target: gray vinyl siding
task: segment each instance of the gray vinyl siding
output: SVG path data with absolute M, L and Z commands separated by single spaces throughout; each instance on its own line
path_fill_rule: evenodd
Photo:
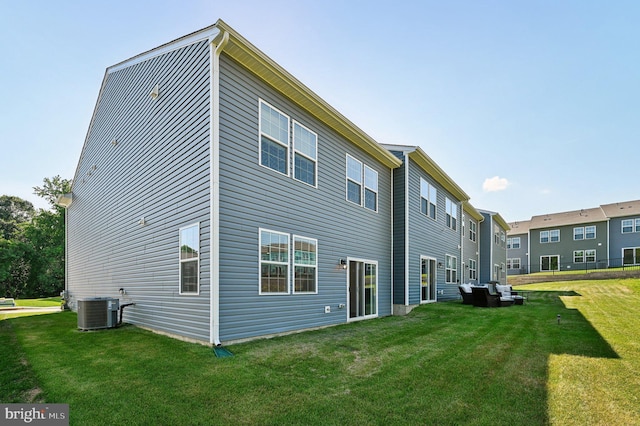
M 393 255 L 393 263 L 394 267 L 393 274 L 394 304 L 405 305 L 405 259 L 406 255 L 405 248 L 405 243 L 406 237 L 405 232 L 406 228 L 405 224 L 406 218 L 406 193 L 405 189 L 406 171 L 406 163 L 407 157 L 402 153 L 397 151 L 393 151 L 394 155 L 403 160 L 403 164 L 398 168 L 393 171 L 393 192 L 394 196 L 393 209 L 393 242 L 394 246 Z
M 480 226 L 478 221 L 471 217 L 464 214 L 464 235 L 462 236 L 463 240 L 463 258 L 461 264 L 461 282 L 476 284 L 479 282 L 479 272 L 480 267 L 479 260 L 479 252 Z M 470 259 L 476 260 L 476 279 L 470 279 L 470 268 L 468 268 Z M 469 236 L 470 234 L 470 229 L 469 222 L 475 223 L 476 227 L 476 240 L 472 241 Z M 464 266 L 462 266 L 462 262 L 464 262 Z
M 626 219 L 635 219 L 639 216 L 628 216 L 626 217 L 621 217 L 611 218 L 609 221 L 609 256 L 611 266 L 620 266 L 623 262 L 623 248 L 631 248 L 640 247 L 640 233 L 634 232 L 622 234 L 622 221 Z
M 339 309 L 340 304 L 347 304 L 347 272 L 339 266 L 340 259 L 359 258 L 378 262 L 378 316 L 391 315 L 391 170 L 344 139 L 258 79 L 247 70 L 223 53 L 221 57 L 220 100 L 220 339 L 227 341 L 347 322 L 347 308 Z M 260 98 L 318 134 L 318 187 L 314 188 L 260 165 L 259 160 L 258 119 Z M 318 294 L 259 295 L 259 228 L 317 239 L 318 243 Z M 345 162 L 347 153 L 378 171 L 378 213 L 345 201 Z M 331 306 L 331 313 L 324 314 L 324 306 Z
M 209 340 L 209 233 L 209 49 L 206 42 L 200 42 L 106 74 L 74 181 L 73 189 L 74 201 L 68 209 L 68 284 L 74 309 L 79 298 L 101 296 L 118 297 L 120 287 L 127 291 L 123 302 L 130 300 L 136 304 L 124 310 L 124 320 L 130 323 L 199 340 Z M 200 295 L 179 295 L 179 228 L 196 223 L 200 225 Z M 157 83 L 160 87 L 160 97 L 154 101 L 148 95 Z M 147 226 L 137 224 L 143 216 Z
M 508 269 L 507 272 L 508 275 L 515 275 L 528 273 L 529 269 L 528 250 L 528 234 L 509 234 L 506 238 L 520 238 L 520 248 L 507 248 L 507 258 L 513 259 L 514 258 L 520 258 L 520 269 Z
M 415 163 L 409 160 L 409 187 L 408 191 L 409 205 L 409 305 L 420 304 L 421 273 L 420 256 L 428 256 L 436 259 L 436 264 L 442 263 L 443 267 L 436 267 L 437 292 L 443 291 L 443 294 L 437 294 L 437 300 L 457 299 L 459 293 L 457 283 L 445 284 L 445 258 L 446 254 L 457 257 L 457 276 L 460 280 L 460 267 L 462 261 L 460 257 L 460 241 L 462 205 L 438 183 Z M 420 181 L 421 177 L 437 188 L 437 209 L 435 221 L 421 212 L 420 197 Z M 446 211 L 445 196 L 457 203 L 457 230 L 453 230 L 446 225 Z
M 596 222 L 536 229 L 530 230 L 531 244 L 530 254 L 531 272 L 539 272 L 541 267 L 540 262 L 540 256 L 559 255 L 560 267 L 561 270 L 579 270 L 588 267 L 583 263 L 574 263 L 573 252 L 576 250 L 585 250 L 589 249 L 596 250 L 596 262 L 599 267 L 606 267 L 608 254 L 607 233 L 607 222 Z M 596 226 L 596 238 L 574 241 L 573 236 L 573 227 Z M 540 232 L 547 230 L 556 230 L 560 231 L 560 242 L 540 243 Z M 588 266 L 592 268 L 597 265 L 592 264 Z
M 506 261 L 507 255 L 506 244 L 506 230 L 501 227 L 493 218 L 493 213 L 481 212 L 485 219 L 480 224 L 481 233 L 480 240 L 480 260 L 481 264 L 479 277 L 481 283 L 485 283 L 496 280 L 503 284 L 506 284 Z M 499 269 L 497 277 L 493 277 L 494 265 L 500 266 L 504 265 L 504 269 Z M 496 226 L 498 229 L 498 241 L 496 244 L 495 234 Z M 505 236 L 505 242 L 502 241 L 500 232 L 504 232 Z

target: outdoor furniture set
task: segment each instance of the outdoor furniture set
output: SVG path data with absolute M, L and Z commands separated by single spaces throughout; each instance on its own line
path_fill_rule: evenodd
M 516 305 L 523 305 L 525 297 L 517 292 L 513 291 L 510 285 L 495 285 L 496 293 L 492 293 L 487 285 L 476 286 L 469 284 L 460 284 L 459 289 L 463 304 L 469 304 L 478 307 L 502 307 Z

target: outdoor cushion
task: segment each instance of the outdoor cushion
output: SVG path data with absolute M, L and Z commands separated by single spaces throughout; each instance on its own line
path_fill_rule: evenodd
M 460 288 L 466 293 L 472 293 L 471 284 L 460 284 Z
M 511 286 L 507 285 L 500 285 L 496 284 L 496 291 L 500 293 L 503 297 L 511 297 Z

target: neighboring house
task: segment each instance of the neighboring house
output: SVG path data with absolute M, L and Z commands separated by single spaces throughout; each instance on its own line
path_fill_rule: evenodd
M 599 262 L 605 262 L 600 267 L 606 267 L 607 249 L 607 219 L 600 207 L 596 208 L 536 216 L 531 218 L 529 234 L 530 272 L 570 270 L 592 268 Z
M 624 265 L 636 265 L 640 264 L 640 200 L 601 205 L 602 210 L 609 220 L 608 225 L 608 233 L 609 239 L 608 243 L 609 251 L 608 250 L 609 263 L 612 267 Z
M 484 218 L 480 225 L 480 283 L 486 283 L 492 281 L 496 281 L 502 284 L 506 284 L 506 234 L 509 229 L 509 226 L 499 213 L 485 210 L 478 210 Z
M 74 310 L 78 299 L 99 296 L 118 296 L 123 293 L 136 304 L 125 311 L 125 321 L 174 336 L 215 344 L 342 323 L 392 314 L 392 221 L 391 176 L 400 161 L 221 20 L 212 26 L 107 68 L 74 178 L 72 193 L 67 195 L 67 288 Z M 444 212 L 444 194 L 439 208 Z
M 480 242 L 480 223 L 484 220 L 484 216 L 477 211 L 468 201 L 463 204 L 463 217 L 462 221 L 463 225 L 462 238 L 462 274 L 461 283 L 479 284 Z
M 531 220 L 523 221 L 509 223 L 510 230 L 507 233 L 507 275 L 527 274 L 529 271 L 529 231 Z
M 420 148 L 415 146 L 383 145 L 402 161 L 402 166 L 393 171 L 394 222 L 393 246 L 394 250 L 394 307 L 396 314 L 406 313 L 419 304 L 455 298 L 459 297 L 458 285 L 461 278 L 462 203 L 469 200 L 468 195 Z

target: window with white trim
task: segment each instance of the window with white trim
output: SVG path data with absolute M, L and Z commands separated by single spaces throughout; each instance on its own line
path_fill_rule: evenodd
M 540 243 L 544 243 L 559 242 L 560 240 L 560 231 L 558 230 L 548 230 L 546 231 L 541 231 L 540 234 Z
M 289 155 L 289 117 L 260 99 L 259 119 L 260 123 L 260 164 L 285 175 L 289 175 L 288 167 Z
M 474 242 L 478 241 L 477 240 L 477 225 L 474 221 L 470 220 L 469 223 L 469 239 Z
M 293 123 L 294 169 L 294 179 L 305 183 L 312 186 L 317 186 L 317 134 L 307 128 L 294 120 Z
M 373 211 L 377 211 L 378 199 L 378 172 L 366 165 L 364 167 L 364 207 L 369 209 Z
M 179 229 L 179 268 L 180 294 L 199 294 L 199 253 L 200 247 L 199 228 L 199 224 L 195 224 Z
M 596 260 L 596 250 L 594 249 L 587 249 L 589 250 L 585 250 L 585 261 L 588 262 L 595 262 Z
M 260 281 L 259 294 L 289 294 L 289 234 L 264 229 L 260 229 L 259 241 L 260 251 Z
M 426 179 L 421 178 L 420 181 L 421 211 L 422 213 L 435 220 L 436 219 L 437 201 L 437 189 L 432 185 L 425 180 Z
M 576 250 L 578 251 L 573 251 L 573 262 L 576 263 L 584 263 L 584 251 L 582 250 Z
M 507 261 L 507 269 L 520 269 L 521 265 L 521 259 L 519 258 L 508 258 Z
M 363 163 L 347 154 L 346 159 L 346 184 L 347 200 L 352 202 L 358 205 L 362 205 L 362 179 Z
M 457 283 L 457 257 L 449 255 L 445 255 L 445 283 Z
M 474 280 L 478 279 L 477 278 L 477 263 L 475 259 L 469 259 L 469 279 Z
M 512 238 L 507 238 L 507 249 L 519 249 L 521 245 L 521 237 L 510 237 Z
M 573 239 L 576 240 L 583 240 L 584 238 L 584 227 L 574 227 L 573 230 Z
M 317 293 L 317 240 L 293 235 L 293 244 L 294 254 L 293 258 L 294 278 L 294 293 Z
M 573 235 L 574 233 L 573 240 L 593 239 L 597 238 L 596 237 L 596 226 L 587 226 L 583 227 L 573 227 Z
M 445 197 L 446 213 L 446 222 L 447 226 L 453 230 L 457 230 L 457 204 L 451 200 L 447 197 Z
M 640 218 L 637 218 L 633 219 L 625 219 L 621 221 L 622 231 L 622 233 L 627 233 L 640 232 Z

